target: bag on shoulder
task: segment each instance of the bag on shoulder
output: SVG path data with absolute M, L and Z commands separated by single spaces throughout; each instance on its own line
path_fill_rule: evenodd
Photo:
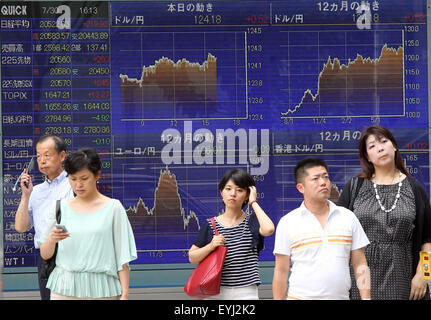
M 46 280 L 50 277 L 49 276 L 54 269 L 56 265 L 55 263 L 58 246 L 58 243 L 56 243 L 55 250 L 53 256 L 49 259 L 48 260 L 42 259 L 40 276 L 42 280 Z M 62 200 L 57 200 L 56 203 L 56 220 L 58 224 L 60 224 L 61 218 L 60 201 Z
M 208 256 L 199 263 L 189 278 L 183 290 L 190 296 L 198 298 L 204 298 L 215 295 L 220 293 L 220 285 L 223 265 L 227 252 L 228 248 L 224 246 L 219 246 L 214 250 Z M 214 218 L 210 218 L 211 222 L 215 231 L 215 235 L 219 235 L 218 231 L 215 224 Z

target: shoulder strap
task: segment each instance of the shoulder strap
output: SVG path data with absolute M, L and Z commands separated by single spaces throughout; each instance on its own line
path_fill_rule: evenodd
M 61 218 L 61 213 L 60 204 L 61 200 L 57 200 L 56 203 L 56 220 L 58 224 L 60 224 Z
M 352 212 L 353 210 L 353 205 L 356 198 L 358 194 L 364 180 L 364 178 L 360 178 L 356 176 L 352 178 L 352 179 L 350 187 L 350 193 L 351 199 L 349 204 L 349 208 Z
M 355 195 L 355 193 L 358 181 L 358 177 L 353 177 L 350 185 L 350 195 Z
M 212 224 L 213 228 L 215 232 L 215 235 L 219 235 L 219 233 L 216 226 L 214 217 L 213 217 L 211 218 L 210 219 L 210 220 Z

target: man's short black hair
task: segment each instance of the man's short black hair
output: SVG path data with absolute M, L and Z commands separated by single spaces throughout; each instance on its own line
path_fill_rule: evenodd
M 49 139 L 55 140 L 54 141 L 55 145 L 55 149 L 59 154 L 61 151 L 65 151 L 66 153 L 66 144 L 63 138 L 53 135 L 47 134 L 39 137 L 36 142 L 36 146 L 40 143 L 44 142 Z
M 306 170 L 310 168 L 321 166 L 325 168 L 329 172 L 328 167 L 324 160 L 320 158 L 314 157 L 307 157 L 296 164 L 294 171 L 294 175 L 295 183 L 297 184 L 303 182 L 303 178 L 307 175 Z

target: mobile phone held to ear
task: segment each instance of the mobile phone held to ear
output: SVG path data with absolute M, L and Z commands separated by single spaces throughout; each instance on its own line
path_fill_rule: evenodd
M 68 232 L 66 227 L 63 225 L 57 224 L 54 226 L 58 229 L 61 229 L 62 232 L 66 232 L 66 233 Z

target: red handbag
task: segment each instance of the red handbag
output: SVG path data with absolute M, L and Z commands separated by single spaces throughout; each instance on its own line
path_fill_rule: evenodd
M 215 295 L 220 293 L 220 286 L 222 270 L 228 248 L 224 246 L 219 246 L 214 250 L 208 256 L 199 263 L 189 278 L 183 290 L 190 296 L 200 298 L 204 298 Z M 215 224 L 214 218 L 210 218 L 211 222 L 215 231 L 215 235 L 219 235 L 218 231 Z

